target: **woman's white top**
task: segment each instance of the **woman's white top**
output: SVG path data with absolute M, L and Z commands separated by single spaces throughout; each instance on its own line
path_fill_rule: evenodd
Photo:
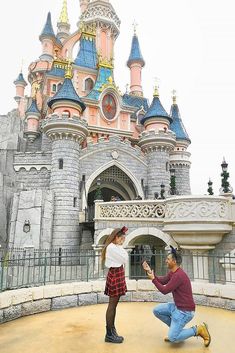
M 128 262 L 128 254 L 126 250 L 120 245 L 117 245 L 113 243 L 111 243 L 107 246 L 106 250 L 105 265 L 107 268 L 114 267 L 119 267 Z

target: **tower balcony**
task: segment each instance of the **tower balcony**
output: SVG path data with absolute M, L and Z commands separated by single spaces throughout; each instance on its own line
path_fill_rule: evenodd
M 80 142 L 86 138 L 88 134 L 87 123 L 85 119 L 82 119 L 78 116 L 74 115 L 70 117 L 66 112 L 61 115 L 53 114 L 47 117 L 42 123 L 42 127 L 44 132 L 52 141 L 60 139 L 71 139 L 75 141 Z

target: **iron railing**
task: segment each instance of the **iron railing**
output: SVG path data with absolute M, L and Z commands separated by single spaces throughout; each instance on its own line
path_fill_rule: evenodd
M 107 269 L 102 269 L 100 256 L 93 251 L 64 250 L 64 249 L 49 250 L 21 249 L 12 249 L 0 253 L 0 291 L 12 289 L 76 281 L 87 281 L 105 278 L 107 273 Z M 183 257 L 182 267 L 188 274 L 192 281 L 206 281 L 212 283 L 220 283 L 224 284 L 228 283 L 235 284 L 235 256 L 227 255 L 220 253 L 200 254 L 182 253 Z M 165 275 L 168 271 L 166 267 L 165 260 L 167 253 L 163 251 L 148 250 L 150 251 L 133 250 L 129 257 L 129 273 L 125 274 L 131 279 L 145 279 L 146 275 L 141 265 L 144 259 L 148 262 L 157 275 Z

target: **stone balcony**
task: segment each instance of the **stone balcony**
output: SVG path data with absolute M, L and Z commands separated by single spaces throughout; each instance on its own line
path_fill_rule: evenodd
M 232 225 L 235 221 L 235 203 L 229 198 L 218 196 L 178 196 L 162 200 L 145 200 L 113 202 L 97 202 L 95 209 L 95 227 L 100 234 L 102 226 L 111 229 L 114 223 L 124 224 L 130 229 L 143 227 L 143 234 L 149 226 L 157 228 L 166 235 L 172 238 L 172 240 L 183 248 L 190 249 L 206 250 L 213 249 L 222 239 L 224 235 L 232 231 Z

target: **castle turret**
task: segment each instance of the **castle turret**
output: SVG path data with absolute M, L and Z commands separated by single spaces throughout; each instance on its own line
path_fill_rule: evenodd
M 141 53 L 139 42 L 135 29 L 134 34 L 132 41 L 131 50 L 129 58 L 127 62 L 127 65 L 130 69 L 130 94 L 132 94 L 138 96 L 143 96 L 142 82 L 141 75 L 143 66 L 144 68 L 145 62 Z
M 27 83 L 24 78 L 22 73 L 21 71 L 17 78 L 14 82 L 16 89 L 16 95 L 14 98 L 18 105 L 19 113 L 20 113 L 20 117 L 22 117 L 24 116 L 25 108 L 25 98 L 24 100 L 25 94 L 25 88 L 27 85 Z
M 40 133 L 39 130 L 39 120 L 41 116 L 41 114 L 37 106 L 36 100 L 34 97 L 30 106 L 27 110 L 25 114 L 27 123 L 26 129 L 25 129 L 24 133 L 27 137 L 27 139 L 31 142 L 33 142 Z
M 52 61 L 54 56 L 54 44 L 56 41 L 56 39 L 52 25 L 51 18 L 51 13 L 49 12 L 47 16 L 47 19 L 45 25 L 39 38 L 42 44 L 42 54 L 39 58 L 43 61 Z
M 67 4 L 67 0 L 63 0 L 63 5 L 58 23 L 57 24 L 57 29 L 58 27 L 57 34 L 57 38 L 62 42 L 69 36 L 70 32 L 70 26 L 68 17 Z
M 19 103 L 20 99 L 25 97 L 24 96 L 25 94 L 24 95 L 25 88 L 27 85 L 27 83 L 24 78 L 22 72 L 20 72 L 20 73 L 14 82 L 14 83 L 16 87 L 16 96 L 14 98 L 17 103 Z
M 145 128 L 141 135 L 139 145 L 147 156 L 148 172 L 148 191 L 146 196 L 150 199 L 152 199 L 161 193 L 161 184 L 165 186 L 166 193 L 169 191 L 170 179 L 170 154 L 173 150 L 176 143 L 175 134 L 171 131 L 168 128 L 172 119 L 167 113 L 161 103 L 159 97 L 158 90 L 155 89 L 153 101 L 148 111 L 141 121 Z
M 86 107 L 77 94 L 74 88 L 71 80 L 72 76 L 72 66 L 68 63 L 64 82 L 55 96 L 49 100 L 48 105 L 53 111 L 53 114 L 48 116 L 43 123 L 43 130 L 52 142 L 52 162 L 50 188 L 54 191 L 55 199 L 54 197 L 55 210 L 54 217 L 52 246 L 72 249 L 79 247 L 79 184 L 81 171 L 79 162 L 80 146 L 88 134 L 87 123 L 81 117 L 82 114 Z
M 171 152 L 170 159 L 170 167 L 174 170 L 176 187 L 177 194 L 184 195 L 191 194 L 190 181 L 190 164 L 191 166 L 190 158 L 191 154 L 187 150 L 187 149 L 191 142 L 183 123 L 180 115 L 179 108 L 176 102 L 176 98 L 175 91 L 173 91 L 173 103 L 171 107 L 171 111 L 170 115 L 173 120 L 171 123 L 170 128 L 176 135 L 176 145 L 174 151 Z

